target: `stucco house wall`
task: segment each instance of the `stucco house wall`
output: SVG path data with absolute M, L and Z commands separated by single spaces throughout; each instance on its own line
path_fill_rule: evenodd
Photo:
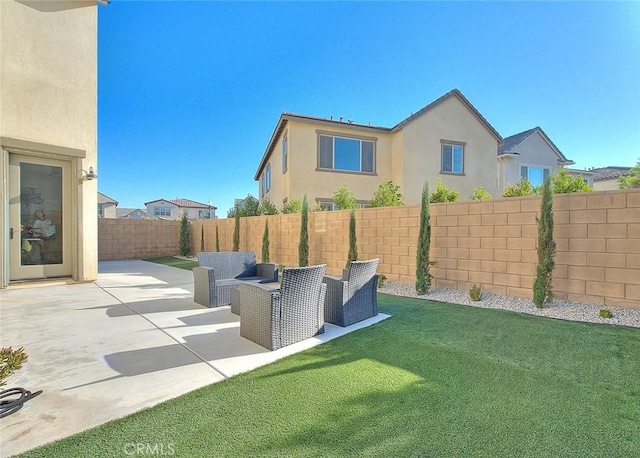
M 97 166 L 97 1 L 20 2 L 11 0 L 0 2 L 0 124 L 0 173 L 2 177 L 2 201 L 0 207 L 1 245 L 0 286 L 7 286 L 10 276 L 8 259 L 9 255 L 8 229 L 8 169 L 9 157 L 12 153 L 61 161 L 68 163 L 74 176 L 71 186 L 71 205 L 76 216 L 73 220 L 70 236 L 73 240 L 73 278 L 80 281 L 97 279 L 97 181 L 82 180 L 82 171 Z
M 451 189 L 459 190 L 461 199 L 469 198 L 476 186 L 484 186 L 487 191 L 495 196 L 497 191 L 495 158 L 498 141 L 458 97 L 449 97 L 404 127 L 398 134 L 402 136 L 403 178 L 402 192 L 408 205 L 419 204 L 424 181 L 428 181 L 434 190 L 438 179 L 442 180 L 443 184 Z M 450 141 L 464 144 L 464 157 L 463 174 L 457 174 L 442 172 L 442 141 Z
M 338 120 L 286 114 L 281 115 L 254 177 L 258 182 L 259 198 L 269 198 L 280 209 L 284 199 L 301 198 L 306 193 L 311 207 L 318 201 L 331 202 L 333 195 L 342 185 L 346 185 L 360 203 L 367 203 L 381 184 L 391 180 L 399 186 L 407 204 L 416 204 L 420 201 L 423 184 L 428 180 L 435 189 L 436 179 L 441 179 L 445 185 L 457 189 L 464 198 L 469 197 L 476 186 L 484 186 L 489 193 L 497 195 L 496 174 L 496 149 L 503 139 L 457 90 L 453 90 L 392 128 L 362 125 L 346 120 Z M 373 173 L 320 169 L 319 164 L 319 135 L 342 137 L 374 142 L 374 169 Z M 451 141 L 464 146 L 464 174 L 442 172 L 442 141 Z M 286 133 L 288 146 L 288 161 L 286 174 L 282 172 L 282 141 Z M 271 188 L 265 192 L 263 183 L 268 166 L 271 171 Z

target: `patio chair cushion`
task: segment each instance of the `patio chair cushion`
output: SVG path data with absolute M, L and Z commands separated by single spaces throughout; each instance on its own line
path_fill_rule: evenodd
M 201 252 L 197 254 L 199 266 L 193 268 L 194 278 L 194 301 L 199 304 L 211 307 L 226 305 L 231 303 L 230 290 L 238 287 L 242 281 L 261 282 L 274 282 L 278 280 L 278 265 L 271 263 L 256 263 L 256 252 Z
M 346 279 L 328 276 L 324 276 L 324 281 L 327 285 L 327 293 L 325 299 L 325 321 L 341 326 L 347 326 L 374 316 L 378 314 L 377 299 L 377 285 L 378 277 L 376 273 L 379 260 L 378 258 L 366 261 L 353 261 L 346 275 Z
M 309 267 L 287 268 L 283 269 L 281 288 L 277 291 L 260 284 L 244 283 L 240 285 L 241 316 L 240 325 L 240 335 L 270 350 L 275 350 L 324 332 L 324 298 L 327 288 L 322 281 L 327 265 Z

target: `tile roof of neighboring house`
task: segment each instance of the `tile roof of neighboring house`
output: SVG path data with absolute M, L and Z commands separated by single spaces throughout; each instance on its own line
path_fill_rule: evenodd
M 317 117 L 283 112 L 274 130 L 253 179 L 257 181 L 276 143 L 286 126 L 289 119 L 297 119 L 310 121 L 327 125 L 338 125 L 341 127 L 349 127 L 355 130 L 374 131 L 381 131 L 386 133 L 399 131 L 406 125 L 418 117 L 429 111 L 449 98 L 455 95 L 463 103 L 494 136 L 500 145 L 503 141 L 501 136 L 496 130 L 480 113 L 458 89 L 453 89 L 403 120 L 391 128 L 361 124 L 348 120 L 345 122 L 342 117 L 338 120 Z
M 539 126 L 533 128 L 505 138 L 503 144 L 498 149 L 498 155 L 507 154 L 517 154 L 514 150 L 520 145 L 537 132 L 538 132 L 551 147 L 558 156 L 561 162 L 567 164 L 573 164 L 574 162 L 566 158 L 553 142 Z
M 98 192 L 98 203 L 115 203 L 117 206 L 118 202 L 117 201 L 100 192 Z
M 161 201 L 165 201 L 173 204 L 179 207 L 184 208 L 209 208 L 217 210 L 216 206 L 209 204 L 202 203 L 182 198 L 177 198 L 175 199 L 159 199 L 151 201 L 145 203 L 145 205 L 152 203 Z
M 128 216 L 132 213 L 136 211 L 140 211 L 142 214 L 142 216 L 146 216 L 146 212 L 144 209 L 130 208 L 117 208 L 116 211 L 116 217 L 119 218 L 123 218 Z
M 631 168 L 632 167 L 612 166 L 606 166 L 608 167 L 594 168 L 590 170 L 594 175 L 594 181 L 610 179 L 616 179 L 621 176 L 626 175 Z

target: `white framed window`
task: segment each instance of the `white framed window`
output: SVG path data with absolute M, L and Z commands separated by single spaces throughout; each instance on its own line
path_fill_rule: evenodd
M 464 143 L 441 141 L 442 156 L 441 165 L 441 173 L 464 174 L 464 151 L 465 145 Z
M 266 167 L 264 172 L 262 174 L 260 180 L 260 196 L 261 198 L 270 190 L 271 186 L 271 164 L 269 163 Z
M 98 207 L 98 217 L 103 218 L 104 216 L 104 204 L 100 204 L 99 202 Z
M 155 206 L 154 209 L 154 216 L 158 217 L 161 216 L 171 216 L 171 207 L 159 206 Z
M 320 169 L 372 174 L 375 172 L 375 141 L 370 139 L 363 139 L 321 134 L 318 135 L 318 168 Z
M 331 211 L 335 210 L 335 204 L 333 200 L 323 199 L 316 199 L 317 207 L 322 210 L 325 211 Z
M 288 136 L 286 133 L 283 138 L 282 145 L 282 171 L 284 174 L 287 170 L 288 166 L 287 161 L 288 157 Z
M 548 177 L 550 173 L 550 169 L 541 166 L 521 165 L 520 176 L 526 179 L 534 186 L 538 186 L 543 184 Z

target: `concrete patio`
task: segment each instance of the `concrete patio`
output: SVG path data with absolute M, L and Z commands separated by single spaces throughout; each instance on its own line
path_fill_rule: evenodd
M 142 261 L 100 262 L 98 282 L 82 284 L 47 283 L 40 286 L 12 287 L 0 292 L 1 346 L 24 347 L 30 357 L 23 368 L 8 379 L 5 389 L 19 386 L 31 391 L 44 390 L 41 395 L 27 402 L 21 410 L 0 420 L 0 456 L 10 456 L 98 425 L 271 362 L 380 321 L 388 316 L 382 314 L 347 328 L 326 325 L 324 334 L 272 352 L 239 336 L 239 317 L 230 313 L 229 307 L 205 308 L 193 303 L 193 279 L 192 272 Z

